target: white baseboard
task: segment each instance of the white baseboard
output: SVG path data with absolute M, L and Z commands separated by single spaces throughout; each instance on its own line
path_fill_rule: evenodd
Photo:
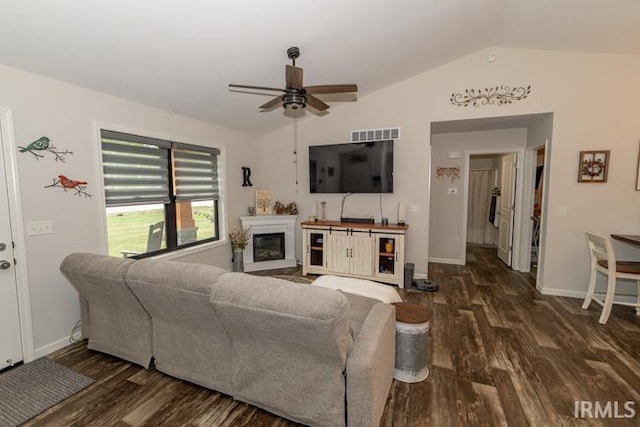
M 546 295 L 558 296 L 584 299 L 586 295 L 586 291 L 575 291 L 563 289 L 555 288 L 538 288 L 541 294 Z
M 544 295 L 548 295 L 565 297 L 583 299 L 586 297 L 586 291 L 576 291 L 554 288 L 543 288 L 538 290 Z M 634 295 L 617 295 L 614 300 L 629 303 L 635 303 L 637 300 Z M 602 293 L 600 293 L 600 297 L 604 298 Z
M 445 264 L 464 265 L 466 264 L 463 260 L 459 259 L 438 258 L 434 258 L 430 257 L 428 262 Z
M 70 344 L 69 341 L 70 337 L 68 336 L 53 342 L 41 347 L 37 348 L 34 352 L 34 360 L 47 355 L 65 347 Z

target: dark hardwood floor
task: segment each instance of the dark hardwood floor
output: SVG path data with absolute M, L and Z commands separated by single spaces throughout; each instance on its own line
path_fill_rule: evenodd
M 539 295 L 535 289 L 530 276 L 509 270 L 497 260 L 491 249 L 470 246 L 466 266 L 430 264 L 430 278 L 440 284 L 440 291 L 433 293 L 399 290 L 405 301 L 422 304 L 432 312 L 429 343 L 430 375 L 425 381 L 414 384 L 401 383 L 394 380 L 381 426 L 489 426 L 640 425 L 640 321 L 630 307 L 614 306 L 608 325 L 598 325 L 599 307 L 595 304 L 587 311 L 580 309 L 581 300 Z M 126 425 L 286 426 L 295 424 L 219 393 L 86 349 L 86 343 L 77 343 L 50 355 L 53 360 L 96 379 L 96 383 L 30 421 L 27 425 Z M 634 419 L 576 419 L 574 415 L 575 401 L 601 402 L 618 402 L 618 415 L 629 415 L 622 405 L 631 400 L 636 413 Z M 299 268 L 261 274 L 300 274 Z

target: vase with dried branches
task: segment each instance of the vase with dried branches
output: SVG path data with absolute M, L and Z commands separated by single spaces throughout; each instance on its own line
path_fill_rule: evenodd
M 240 225 L 236 224 L 231 227 L 229 234 L 233 257 L 232 256 L 233 272 L 244 272 L 243 253 L 251 235 L 249 231 L 251 228 L 244 228 Z

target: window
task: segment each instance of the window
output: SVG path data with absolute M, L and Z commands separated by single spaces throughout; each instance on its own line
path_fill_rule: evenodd
M 101 134 L 109 253 L 111 256 L 142 257 L 219 239 L 219 223 L 218 218 L 220 194 L 218 177 L 219 153 L 218 149 L 138 136 L 106 130 L 102 130 Z

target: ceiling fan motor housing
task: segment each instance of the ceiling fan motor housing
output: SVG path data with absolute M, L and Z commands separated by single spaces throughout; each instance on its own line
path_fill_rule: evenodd
M 284 108 L 288 109 L 292 109 L 305 108 L 307 100 L 304 94 L 294 92 L 290 92 L 282 96 L 282 100 Z
M 298 47 L 289 47 L 291 48 L 287 49 L 287 54 L 288 58 L 294 60 L 300 56 L 300 51 Z

